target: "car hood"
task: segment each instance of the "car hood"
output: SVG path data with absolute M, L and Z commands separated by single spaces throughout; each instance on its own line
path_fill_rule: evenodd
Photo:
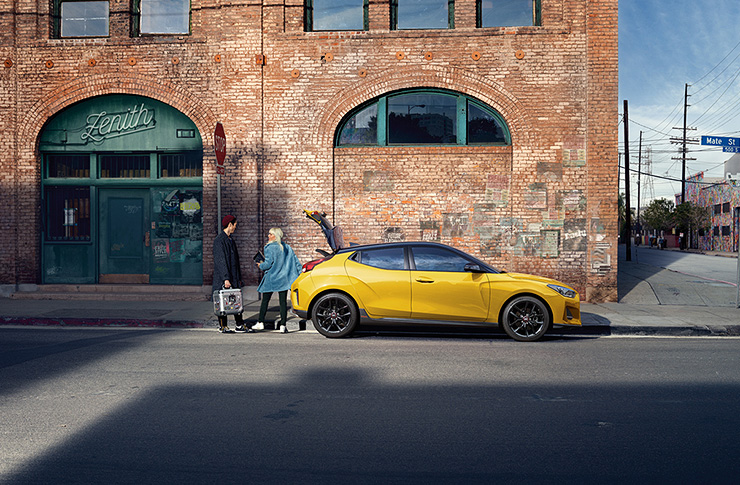
M 521 280 L 536 281 L 545 284 L 554 284 L 562 286 L 570 287 L 570 285 L 565 284 L 561 282 L 550 278 L 533 275 L 529 274 L 521 273 L 505 273 L 514 279 Z

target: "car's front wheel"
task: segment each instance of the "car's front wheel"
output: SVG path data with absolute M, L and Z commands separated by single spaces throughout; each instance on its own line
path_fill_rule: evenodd
M 311 319 L 317 331 L 323 335 L 330 338 L 337 338 L 346 336 L 355 330 L 359 322 L 358 311 L 353 301 L 347 296 L 341 293 L 329 293 L 320 297 L 313 306 L 311 315 Z
M 540 339 L 550 327 L 550 317 L 548 309 L 542 301 L 532 296 L 520 296 L 510 301 L 506 306 L 502 314 L 502 324 L 505 331 L 510 337 L 518 341 L 535 341 Z

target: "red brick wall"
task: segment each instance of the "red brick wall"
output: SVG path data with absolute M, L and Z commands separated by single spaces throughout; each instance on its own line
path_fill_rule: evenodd
M 110 39 L 49 39 L 48 1 L 22 5 L 24 15 L 0 17 L 0 56 L 13 64 L 0 70 L 0 145 L 0 201 L 10 212 L 0 220 L 0 284 L 39 282 L 39 173 L 38 134 L 49 117 L 75 102 L 105 93 L 128 93 L 149 96 L 169 104 L 193 118 L 204 140 L 204 280 L 210 281 L 212 239 L 216 230 L 216 186 L 211 137 L 216 120 L 224 124 L 227 140 L 227 174 L 222 181 L 222 211 L 235 213 L 242 221 L 236 235 L 245 261 L 264 241 L 268 227 L 281 226 L 303 261 L 315 256 L 314 248 L 326 246 L 316 226 L 301 215 L 302 208 L 325 210 L 356 241 L 377 241 L 402 236 L 408 240 L 435 235 L 509 271 L 539 272 L 572 284 L 590 301 L 616 300 L 617 90 L 617 0 L 543 0 L 542 27 L 475 29 L 475 0 L 457 0 L 455 30 L 390 31 L 389 0 L 370 1 L 370 32 L 303 32 L 303 0 L 258 0 L 233 4 L 193 0 L 192 36 L 129 38 L 126 2 L 113 2 Z M 343 116 L 361 103 L 394 90 L 414 87 L 447 88 L 481 100 L 499 111 L 512 131 L 512 147 L 377 148 L 333 149 L 333 135 Z M 252 284 L 258 278 L 251 265 L 243 265 Z M 255 62 L 256 55 L 265 55 L 265 65 Z M 1 0 L 7 12 L 16 4 Z

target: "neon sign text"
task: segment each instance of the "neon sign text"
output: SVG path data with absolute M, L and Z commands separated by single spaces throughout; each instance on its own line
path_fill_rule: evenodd
M 128 109 L 126 112 L 113 113 L 109 114 L 105 111 L 88 115 L 86 120 L 86 124 L 84 131 L 81 135 L 81 139 L 85 141 L 101 142 L 107 139 L 131 134 L 148 130 L 155 128 L 155 114 L 153 109 L 146 108 L 143 103 Z

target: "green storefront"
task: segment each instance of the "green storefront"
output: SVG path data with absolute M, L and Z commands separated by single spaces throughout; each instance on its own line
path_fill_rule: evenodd
M 193 285 L 202 285 L 202 213 L 202 139 L 194 123 L 181 112 L 157 100 L 132 95 L 106 95 L 80 102 L 55 115 L 46 125 L 40 136 L 40 149 L 42 160 L 42 284 L 62 283 L 71 284 L 119 283 Z

